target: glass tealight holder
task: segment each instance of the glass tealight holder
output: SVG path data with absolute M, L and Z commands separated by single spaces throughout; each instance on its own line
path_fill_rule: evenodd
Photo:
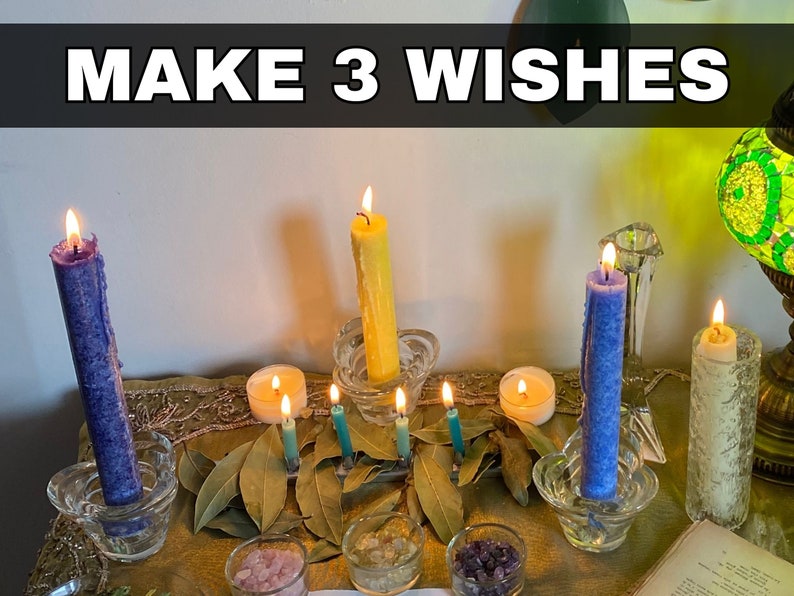
M 120 506 L 109 506 L 105 504 L 95 461 L 82 462 L 68 467 L 54 475 L 47 486 L 47 494 L 50 501 L 62 514 L 78 523 L 102 553 L 112 560 L 127 562 L 142 560 L 159 551 L 165 541 L 169 522 L 171 505 L 177 493 L 177 482 L 175 474 L 175 457 L 171 442 L 164 436 L 155 432 L 140 432 L 133 435 L 144 492 L 143 498 L 132 504 Z
M 386 511 L 364 516 L 355 521 L 347 530 L 342 541 L 342 551 L 352 582 L 357 590 L 371 596 L 391 596 L 408 590 L 418 581 L 422 569 L 425 535 L 421 526 L 408 515 L 397 512 Z
M 308 553 L 303 544 L 295 538 L 285 534 L 273 533 L 255 536 L 237 546 L 228 557 L 225 568 L 226 579 L 233 596 L 268 596 L 276 594 L 283 596 L 306 596 L 308 592 Z
M 406 414 L 410 414 L 415 408 L 420 398 L 423 386 L 436 363 L 440 349 L 440 345 L 436 337 L 428 331 L 419 329 L 404 329 L 398 331 L 400 375 L 378 386 L 371 386 L 368 380 L 363 330 L 360 317 L 347 322 L 339 331 L 334 341 L 333 353 L 336 364 L 333 374 L 333 381 L 338 387 L 342 395 L 349 397 L 356 405 L 363 418 L 369 422 L 381 425 L 392 423 L 398 415 L 395 409 L 395 392 L 398 387 L 402 387 L 406 396 Z
M 446 558 L 453 593 L 457 596 L 515 596 L 522 592 L 525 576 L 526 548 L 522 538 L 512 529 L 499 523 L 482 523 L 470 526 L 458 532 L 447 547 Z
M 628 428 L 622 425 L 619 443 L 618 462 L 618 481 L 616 498 L 608 500 L 594 500 L 581 497 L 581 455 L 582 441 L 581 430 L 577 429 L 569 438 L 562 451 L 544 456 L 533 466 L 533 480 L 542 498 L 554 509 L 566 538 L 570 544 L 579 549 L 591 552 L 607 552 L 616 549 L 623 543 L 636 516 L 648 506 L 658 491 L 658 479 L 652 470 L 644 463 L 640 442 Z

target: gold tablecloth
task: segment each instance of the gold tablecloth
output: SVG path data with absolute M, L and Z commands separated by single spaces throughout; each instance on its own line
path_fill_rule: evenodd
M 612 553 L 597 554 L 580 551 L 567 544 L 551 507 L 530 487 L 530 502 L 525 508 L 518 505 L 499 478 L 482 478 L 478 483 L 461 488 L 466 524 L 499 520 L 519 530 L 528 548 L 525 594 L 626 594 L 690 523 L 684 509 L 689 399 L 687 376 L 663 370 L 647 393 L 667 455 L 667 464 L 649 463 L 659 477 L 659 492 L 649 507 L 637 518 L 624 544 Z M 72 577 L 88 575 L 114 579 L 123 572 L 125 582 L 145 591 L 152 586 L 152 578 L 176 571 L 204 588 L 207 594 L 229 594 L 224 578 L 225 558 L 241 540 L 207 528 L 194 535 L 192 531 L 194 497 L 180 486 L 173 508 L 168 536 L 162 551 L 144 561 L 132 564 L 110 563 L 100 556 L 79 528 L 61 515 L 53 521 L 28 584 L 26 595 L 39 596 Z M 125 388 L 134 429 L 159 431 L 175 442 L 178 457 L 184 452 L 183 444 L 219 460 L 236 446 L 260 435 L 264 427 L 249 415 L 243 376 L 215 380 L 185 377 L 154 381 L 126 381 Z M 794 562 L 794 489 L 753 477 L 750 518 L 736 533 L 781 557 Z M 466 372 L 433 376 L 427 381 L 420 406 L 426 408 L 425 423 L 444 413 L 440 401 L 440 385 L 445 377 L 456 385 L 456 402 L 465 417 L 496 401 L 500 373 Z M 558 395 L 557 414 L 541 428 L 560 446 L 574 428 L 580 404 L 576 373 L 554 373 Z M 444 558 L 445 547 L 426 526 L 428 538 L 422 577 L 417 587 L 449 587 Z M 310 589 L 352 589 L 342 557 L 310 566 Z M 307 374 L 309 405 L 315 416 L 327 415 L 326 400 L 329 377 Z M 344 511 L 353 511 L 374 493 L 394 491 L 394 484 L 376 482 L 343 497 Z M 314 540 L 302 529 L 294 533 L 310 546 Z M 84 460 L 89 450 L 83 433 L 79 457 Z

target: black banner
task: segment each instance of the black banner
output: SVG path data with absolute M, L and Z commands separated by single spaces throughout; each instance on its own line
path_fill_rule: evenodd
M 0 97 L 0 127 L 721 127 L 749 127 L 767 119 L 776 97 L 794 81 L 794 25 L 271 25 L 116 24 L 112 25 L 0 25 L 0 46 L 3 82 Z

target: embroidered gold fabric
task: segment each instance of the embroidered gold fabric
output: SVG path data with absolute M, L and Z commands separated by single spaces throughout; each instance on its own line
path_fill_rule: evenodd
M 499 478 L 483 478 L 477 484 L 461 488 L 466 523 L 500 520 L 519 530 L 528 546 L 526 593 L 543 594 L 583 593 L 624 594 L 653 564 L 689 523 L 684 508 L 689 388 L 688 377 L 678 371 L 660 370 L 646 389 L 668 457 L 668 464 L 650 464 L 660 479 L 659 495 L 633 526 L 626 543 L 614 552 L 597 555 L 578 551 L 566 543 L 553 512 L 532 489 L 528 507 L 517 505 Z M 163 550 L 144 562 L 125 565 L 109 562 L 99 554 L 77 525 L 60 516 L 54 520 L 46 536 L 26 591 L 27 596 L 40 596 L 73 577 L 89 576 L 109 585 L 122 573 L 127 583 L 132 576 L 143 591 L 154 587 L 152 578 L 171 572 L 188 578 L 208 594 L 228 594 L 223 572 L 226 556 L 241 541 L 210 529 L 192 534 L 194 497 L 181 488 L 173 506 L 168 538 Z M 250 416 L 243 375 L 213 380 L 190 376 L 156 381 L 126 381 L 125 389 L 134 430 L 153 430 L 168 436 L 176 446 L 186 443 L 218 460 L 239 444 L 261 435 L 263 426 Z M 738 533 L 781 557 L 794 561 L 794 495 L 786 488 L 754 478 L 750 518 Z M 464 411 L 496 402 L 501 372 L 459 372 L 445 375 L 432 375 L 425 385 L 420 405 L 433 412 L 442 411 L 440 387 L 445 378 L 455 385 L 456 404 Z M 560 445 L 573 430 L 582 405 L 577 372 L 554 372 L 557 389 L 557 414 L 541 428 Z M 445 549 L 429 527 L 423 572 L 417 587 L 449 587 L 444 557 Z M 341 556 L 310 567 L 310 589 L 352 589 Z M 329 376 L 306 374 L 308 401 L 303 417 L 328 415 L 327 402 Z M 393 490 L 397 487 L 383 482 L 343 496 L 344 511 L 356 511 L 371 493 Z M 81 434 L 81 460 L 90 454 L 84 428 Z M 300 531 L 295 534 L 311 545 L 311 537 Z M 295 507 L 292 496 L 286 506 Z

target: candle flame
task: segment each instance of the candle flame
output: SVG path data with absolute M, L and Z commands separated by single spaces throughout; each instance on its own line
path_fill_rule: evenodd
M 277 393 L 279 391 L 280 387 L 280 380 L 278 376 L 279 375 L 274 375 L 272 379 L 271 386 L 273 390 Z
M 338 388 L 333 382 L 330 387 L 330 400 L 333 406 L 338 405 L 340 400 L 340 396 Z
M 712 319 L 712 326 L 720 324 L 724 324 L 725 315 L 723 302 L 720 298 L 715 305 L 713 312 Z
M 406 406 L 406 398 L 403 390 L 401 387 L 396 390 L 396 394 L 395 398 L 396 402 L 396 409 L 397 413 L 401 416 L 405 416 Z
M 282 415 L 285 421 L 291 418 L 291 403 L 288 395 L 284 393 L 281 403 L 281 409 Z
M 524 397 L 526 398 L 527 386 L 525 381 L 523 378 L 518 381 L 518 393 Z
M 449 383 L 445 381 L 442 387 L 442 397 L 444 405 L 449 409 L 454 408 L 454 403 L 452 391 Z
M 601 261 L 601 271 L 605 278 L 608 279 L 610 273 L 615 269 L 616 254 L 616 250 L 613 243 L 609 242 L 604 246 Z
M 72 246 L 80 245 L 81 240 L 79 224 L 76 215 L 70 207 L 67 212 L 65 222 L 67 243 Z
M 371 186 L 367 186 L 364 194 L 362 200 L 362 209 L 364 212 L 369 214 L 372 213 L 372 208 L 373 194 Z

